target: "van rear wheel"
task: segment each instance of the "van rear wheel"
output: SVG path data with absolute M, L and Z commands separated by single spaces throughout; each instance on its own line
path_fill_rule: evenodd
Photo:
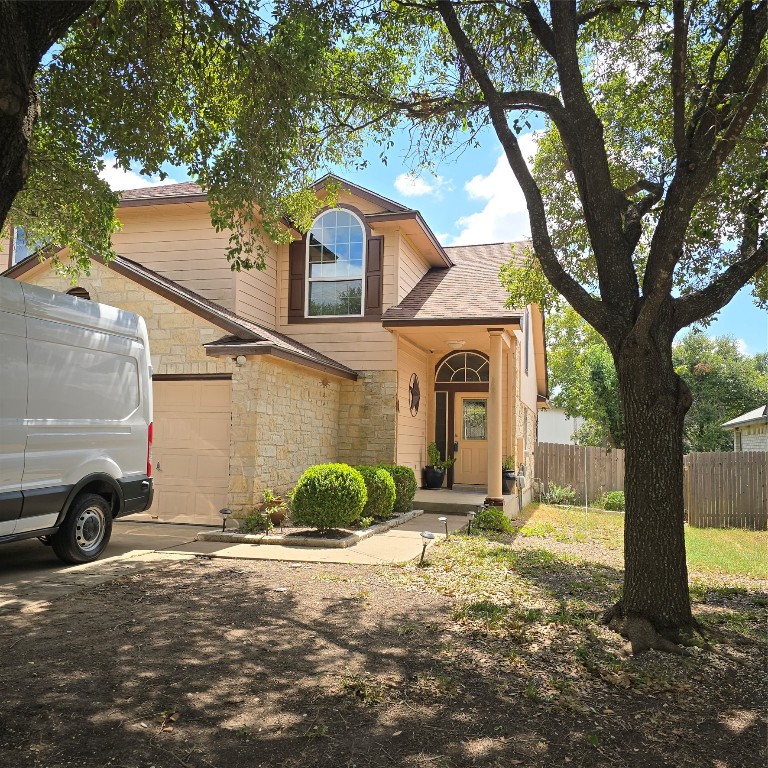
M 89 493 L 77 497 L 72 504 L 64 521 L 58 532 L 51 537 L 52 548 L 60 559 L 68 563 L 84 563 L 92 561 L 99 557 L 109 542 L 112 528 L 112 514 L 108 502 L 100 495 Z

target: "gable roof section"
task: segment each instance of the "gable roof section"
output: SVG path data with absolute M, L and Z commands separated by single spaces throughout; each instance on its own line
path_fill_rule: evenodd
M 762 406 L 739 416 L 721 425 L 725 429 L 734 429 L 753 424 L 765 422 L 768 423 L 768 405 Z
M 344 190 L 349 192 L 356 196 L 380 206 L 388 212 L 403 212 L 411 210 L 397 202 L 373 192 L 365 188 L 355 184 L 335 174 L 329 173 L 313 183 L 312 189 L 317 191 L 323 188 L 326 182 L 330 180 L 339 183 Z
M 176 204 L 180 203 L 201 202 L 207 201 L 207 193 L 197 184 L 189 182 L 185 183 L 152 186 L 120 192 L 120 202 L 118 207 L 131 207 L 147 205 Z
M 356 372 L 344 365 L 280 333 L 273 331 L 244 318 L 138 263 L 121 256 L 116 256 L 106 264 L 107 267 L 158 294 L 227 332 L 228 336 L 205 347 L 225 355 L 236 344 L 239 349 L 232 354 L 270 354 L 309 367 L 319 369 L 344 378 L 357 380 Z M 34 254 L 1 274 L 11 278 L 18 278 L 42 262 Z
M 500 266 L 515 257 L 521 260 L 527 241 L 522 242 L 449 247 L 444 250 L 455 265 L 447 269 L 431 269 L 398 305 L 390 308 L 384 314 L 383 321 L 384 327 L 390 327 L 456 323 L 466 321 L 477 323 L 519 320 L 522 314 L 520 309 L 509 309 L 505 306 L 508 295 L 500 283 L 499 272 Z

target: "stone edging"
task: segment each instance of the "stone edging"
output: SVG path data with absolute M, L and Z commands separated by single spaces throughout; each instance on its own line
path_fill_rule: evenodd
M 304 547 L 331 548 L 348 548 L 374 535 L 382 533 L 401 525 L 423 514 L 423 510 L 412 510 L 397 517 L 370 527 L 361 531 L 353 532 L 341 539 L 326 539 L 302 536 L 288 536 L 280 534 L 242 534 L 234 532 L 211 532 L 205 531 L 197 534 L 196 539 L 200 541 L 212 541 L 239 544 L 290 545 Z

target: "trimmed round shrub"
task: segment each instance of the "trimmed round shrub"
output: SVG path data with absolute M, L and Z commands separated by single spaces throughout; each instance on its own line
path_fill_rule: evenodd
M 486 530 L 509 533 L 513 530 L 512 522 L 507 518 L 502 509 L 493 507 L 479 511 L 476 515 L 472 526 L 481 530 Z
M 380 468 L 386 470 L 391 476 L 395 485 L 395 499 L 393 512 L 397 514 L 403 513 L 411 510 L 414 497 L 418 486 L 414 471 L 409 467 L 398 465 L 381 465 Z
M 354 467 L 362 476 L 366 486 L 368 498 L 362 513 L 364 517 L 371 517 L 377 520 L 387 520 L 391 517 L 396 495 L 396 488 L 393 478 L 385 468 L 362 465 Z
M 300 526 L 314 527 L 321 531 L 349 525 L 360 517 L 367 500 L 367 492 L 365 483 L 360 473 L 349 465 L 333 463 L 315 465 L 308 468 L 300 478 L 292 494 L 291 518 L 294 523 Z

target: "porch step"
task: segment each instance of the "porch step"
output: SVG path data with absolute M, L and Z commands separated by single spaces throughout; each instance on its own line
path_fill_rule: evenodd
M 418 489 L 413 502 L 414 508 L 422 509 L 426 512 L 437 513 L 448 515 L 457 515 L 466 516 L 468 511 L 476 511 L 484 503 L 486 496 L 485 492 L 441 489 L 435 490 Z

